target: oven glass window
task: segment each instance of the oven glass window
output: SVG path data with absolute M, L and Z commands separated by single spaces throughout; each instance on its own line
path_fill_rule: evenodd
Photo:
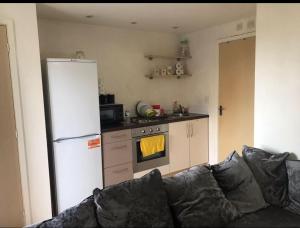
M 137 162 L 139 163 L 151 160 L 156 159 L 163 157 L 167 156 L 166 155 L 166 139 L 165 141 L 164 150 L 156 153 L 152 155 L 144 157 L 141 150 L 140 140 L 139 139 L 136 143 L 137 155 Z

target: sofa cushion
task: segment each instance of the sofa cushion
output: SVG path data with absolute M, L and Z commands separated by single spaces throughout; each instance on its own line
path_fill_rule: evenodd
M 91 228 L 95 228 L 99 227 L 96 216 L 96 209 L 94 203 L 94 198 L 95 197 L 91 196 L 81 202 L 81 203 L 62 212 L 60 214 L 53 218 L 34 225 L 28 226 L 26 227 L 35 228 L 57 228 L 74 227 Z
M 237 208 L 241 213 L 247 213 L 254 212 L 267 206 L 259 186 L 254 177 L 251 171 L 243 159 L 235 151 L 229 155 L 226 160 L 218 164 L 211 166 L 215 178 L 225 194 L 226 198 L 232 202 Z
M 288 181 L 285 163 L 286 158 L 289 156 L 289 153 L 284 153 L 276 154 L 252 147 L 244 146 L 243 151 L 243 155 L 244 159 L 249 166 L 253 173 L 257 181 L 260 186 L 266 202 L 276 206 L 285 207 L 288 203 Z
M 288 161 L 287 159 L 286 164 L 287 171 L 288 177 L 288 189 L 289 201 L 289 205 L 285 208 L 292 212 L 296 213 L 300 215 L 300 162 L 299 160 L 295 161 Z
M 299 228 L 300 226 L 300 216 L 278 207 L 273 206 L 269 206 L 269 207 L 258 211 L 254 213 L 247 214 L 240 218 L 228 224 L 226 227 L 233 228 L 252 228 L 256 227 L 269 228 Z
M 156 169 L 140 178 L 131 180 L 102 189 L 104 190 L 96 189 L 94 191 L 94 195 L 97 212 L 97 217 L 99 222 L 102 227 L 173 227 L 173 222 L 171 212 L 167 202 L 167 197 L 163 187 L 161 175 L 158 169 Z
M 204 166 L 195 166 L 187 170 L 179 173 L 174 176 L 165 178 L 163 179 L 164 185 L 168 195 L 169 205 L 170 205 L 176 222 L 174 223 L 179 227 L 221 227 L 239 216 L 239 213 L 233 204 L 226 199 L 209 169 Z

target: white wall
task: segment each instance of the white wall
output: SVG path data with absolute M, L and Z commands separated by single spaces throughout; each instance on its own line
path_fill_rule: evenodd
M 85 52 L 87 58 L 97 60 L 98 64 L 99 77 L 104 86 L 106 92 L 114 93 L 116 97 L 116 102 L 123 103 L 126 109 L 134 112 L 135 104 L 141 99 L 151 103 L 159 103 L 169 110 L 172 106 L 172 102 L 176 100 L 181 101 L 181 97 L 186 92 L 181 89 L 186 80 L 168 79 L 158 79 L 150 80 L 145 77 L 151 67 L 155 65 L 162 65 L 168 63 L 157 60 L 149 61 L 143 55 L 149 53 L 154 54 L 171 55 L 177 53 L 178 37 L 172 34 L 149 32 L 117 28 L 66 22 L 61 22 L 50 20 L 38 20 L 40 41 L 41 57 L 72 57 L 77 50 L 81 50 Z
M 189 63 L 189 68 L 193 74 L 192 78 L 188 79 L 181 89 L 185 91 L 186 102 L 191 106 L 198 105 L 197 111 L 198 110 L 203 113 L 209 113 L 210 117 L 209 124 L 209 152 L 210 150 L 209 159 L 211 164 L 218 162 L 218 93 L 219 69 L 218 60 L 219 56 L 218 47 L 218 43 L 222 41 L 236 39 L 240 37 L 239 35 L 255 32 L 255 27 L 248 29 L 246 24 L 250 21 L 255 21 L 254 16 L 229 23 L 209 28 L 196 32 L 185 35 L 189 40 L 192 57 Z M 241 23 L 243 24 L 243 30 L 237 30 L 236 26 Z
M 277 152 L 293 152 L 300 158 L 300 142 L 299 138 L 300 120 L 300 106 L 299 104 L 300 90 L 300 4 L 258 4 L 257 13 L 256 64 L 255 99 L 255 146 L 271 150 Z
M 51 207 L 49 181 L 48 161 L 47 152 L 44 113 L 41 75 L 39 45 L 36 12 L 36 8 L 35 4 L 1 4 L 0 9 L 0 15 L 1 19 L 8 19 L 12 20 L 14 25 L 18 72 L 20 88 L 21 101 L 24 125 L 25 144 L 29 192 L 29 196 L 31 212 L 31 221 L 25 222 L 36 222 L 51 217 Z

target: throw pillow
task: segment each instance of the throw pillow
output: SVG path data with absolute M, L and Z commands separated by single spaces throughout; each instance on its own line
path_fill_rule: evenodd
M 176 222 L 175 224 L 180 227 L 221 227 L 238 217 L 239 213 L 232 203 L 226 199 L 209 169 L 204 166 L 195 166 L 187 170 L 183 171 L 171 177 L 163 178 L 164 185 L 168 195 L 169 205 L 170 205 Z
M 289 155 L 289 153 L 282 153 L 276 154 L 272 153 L 256 148 L 252 147 L 244 146 L 243 151 L 243 155 L 244 159 L 252 171 L 261 189 L 264 196 L 265 201 L 275 206 L 285 207 L 288 203 L 288 181 L 285 163 L 286 159 Z
M 96 213 L 96 209 L 94 203 L 94 198 L 95 197 L 91 196 L 84 200 L 79 204 L 73 207 L 67 209 L 59 214 L 55 217 L 37 224 L 26 226 L 28 228 L 50 228 L 71 227 L 94 228 L 100 227 L 97 221 Z
M 289 205 L 285 208 L 288 210 L 294 213 L 296 213 L 300 215 L 300 162 L 299 160 L 295 161 L 288 161 L 287 159 L 286 164 L 288 179 L 288 185 Z
M 267 206 L 259 186 L 254 177 L 251 171 L 243 159 L 234 150 L 226 160 L 218 164 L 211 166 L 215 178 L 225 194 L 226 198 L 232 202 L 242 214 L 254 212 Z
M 108 227 L 132 227 L 130 228 L 139 227 L 173 227 L 173 222 L 171 212 L 167 202 L 167 196 L 164 190 L 161 175 L 158 169 L 156 169 L 140 178 L 123 182 L 119 184 L 110 186 L 102 190 L 98 189 L 94 189 L 94 197 L 97 210 L 97 217 L 101 227 L 107 228 Z

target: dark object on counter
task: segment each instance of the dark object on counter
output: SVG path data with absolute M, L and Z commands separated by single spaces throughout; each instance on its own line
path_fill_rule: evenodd
M 123 109 L 123 104 L 107 104 L 105 105 L 100 105 L 100 119 L 101 125 L 112 125 L 119 124 L 124 120 Z
M 100 105 L 110 104 L 114 104 L 115 102 L 115 95 L 113 94 L 100 94 L 99 99 Z

